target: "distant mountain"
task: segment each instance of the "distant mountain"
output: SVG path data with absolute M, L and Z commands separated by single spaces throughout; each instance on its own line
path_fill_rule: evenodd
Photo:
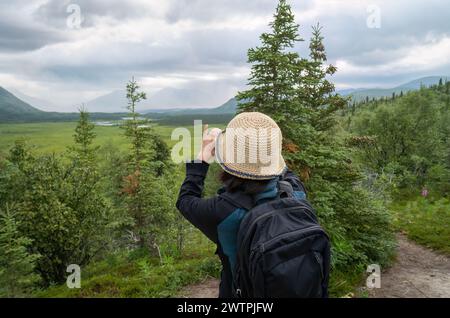
M 441 78 L 445 82 L 446 79 L 450 80 L 450 76 L 432 76 L 428 77 L 425 77 L 411 81 L 393 88 L 383 89 L 379 88 L 367 89 L 355 89 L 351 88 L 336 91 L 343 96 L 352 96 L 357 101 L 365 99 L 367 95 L 370 98 L 390 97 L 394 91 L 398 96 L 402 91 L 405 93 L 412 90 L 418 90 L 422 86 L 428 87 L 437 84 Z M 166 114 L 180 115 L 181 114 L 187 115 L 198 114 L 235 114 L 236 112 L 238 103 L 236 98 L 232 98 L 221 106 L 214 108 L 192 109 L 185 109 L 183 110 L 166 112 Z
M 426 77 L 411 81 L 393 88 L 384 89 L 380 88 L 358 89 L 351 88 L 339 90 L 336 92 L 344 96 L 351 96 L 356 101 L 364 100 L 367 96 L 370 98 L 391 97 L 394 91 L 398 96 L 402 91 L 405 93 L 412 90 L 416 90 L 423 86 L 427 87 L 438 83 L 441 78 L 445 81 L 448 77 L 450 80 L 450 76 L 434 76 L 430 77 Z M 238 103 L 236 98 L 232 98 L 221 106 L 214 108 L 195 108 L 173 109 L 154 111 L 156 110 L 148 110 L 144 112 L 147 113 L 152 117 L 156 118 L 160 118 L 163 116 L 180 116 L 203 115 L 236 114 L 236 112 Z
M 152 109 L 142 112 L 148 114 L 152 117 L 171 116 L 199 115 L 210 115 L 231 114 L 235 114 L 237 109 L 237 100 L 234 98 L 232 98 L 222 105 L 214 108 L 183 108 L 160 110 L 162 109 L 156 110 Z
M 212 100 L 210 96 L 215 94 L 214 90 L 197 89 L 193 90 L 168 88 L 160 91 L 150 96 L 148 100 L 143 102 L 138 109 L 139 112 L 146 114 L 153 119 L 163 122 L 177 123 L 197 118 L 217 121 L 232 117 L 236 112 L 238 101 L 234 98 L 229 99 L 226 103 L 214 108 L 202 108 L 201 100 Z M 42 111 L 32 106 L 39 105 L 44 106 L 46 102 L 20 93 L 14 94 L 0 86 L 0 122 L 72 121 L 78 119 L 78 113 L 62 113 Z M 119 119 L 125 115 L 127 102 L 125 90 L 118 90 L 85 103 L 91 115 L 91 119 L 96 120 L 102 119 L 106 120 Z M 450 76 L 433 76 L 421 78 L 389 89 L 374 88 L 370 89 L 349 89 L 339 90 L 338 93 L 345 96 L 351 96 L 355 101 L 364 100 L 366 96 L 370 98 L 391 97 L 393 92 L 398 94 L 418 89 L 422 86 L 430 86 L 438 83 L 440 79 L 447 80 Z M 184 108 L 179 105 L 194 105 L 198 108 Z M 186 99 L 182 104 L 179 99 Z M 23 99 L 16 95 L 22 95 Z
M 155 108 L 158 109 L 189 108 L 195 109 L 198 108 L 204 108 L 210 106 L 209 101 L 217 99 L 217 92 L 209 89 L 173 88 L 169 87 L 161 90 L 147 97 L 149 99 L 141 104 L 145 105 L 149 109 Z
M 50 102 L 45 100 L 27 95 L 15 89 L 8 88 L 8 91 L 15 95 L 18 98 L 28 104 L 31 105 L 36 108 L 43 111 L 48 111 L 52 110 L 57 109 L 57 106 Z
M 157 113 L 164 112 L 183 111 L 188 110 L 199 110 L 209 106 L 208 101 L 213 101 L 218 99 L 217 94 L 214 90 L 205 88 L 197 89 L 177 88 L 169 87 L 160 90 L 152 94 L 147 94 L 147 100 L 142 101 L 138 106 L 137 110 L 143 113 L 153 112 Z M 126 98 L 126 94 L 125 90 L 117 90 L 84 103 L 89 111 L 98 112 L 124 112 L 128 102 Z
M 21 120 L 25 116 L 38 116 L 44 113 L 21 100 L 11 93 L 2 87 L 0 87 L 0 119 L 5 120 L 3 121 L 10 120 Z
M 360 90 L 362 89 L 349 88 L 348 89 L 344 89 L 336 90 L 337 93 L 344 96 L 347 96 L 355 92 L 356 91 Z
M 76 121 L 79 117 L 79 113 L 74 112 L 72 113 L 45 112 L 38 109 L 25 102 L 7 90 L 0 86 L 0 123 L 17 122 L 45 122 L 68 121 Z M 90 118 L 93 120 L 117 120 L 126 116 L 126 113 L 90 113 Z
M 359 101 L 364 100 L 367 96 L 370 99 L 374 98 L 389 97 L 394 93 L 398 96 L 401 92 L 405 93 L 409 91 L 416 90 L 420 89 L 421 86 L 429 87 L 429 86 L 437 84 L 441 78 L 445 83 L 445 80 L 450 79 L 450 76 L 432 76 L 420 78 L 392 88 L 382 89 L 383 88 L 360 89 L 347 89 L 338 91 L 338 93 L 344 96 L 352 96 L 353 101 Z
M 232 114 L 236 113 L 237 109 L 238 102 L 237 102 L 236 98 L 232 98 L 222 105 L 212 110 L 214 112 L 212 113 L 218 114 L 223 113 L 225 114 L 234 113 Z
M 425 77 L 414 80 L 396 87 L 396 89 L 404 89 L 415 90 L 420 89 L 422 85 L 423 86 L 428 87 L 439 83 L 439 80 L 442 79 L 444 83 L 446 80 L 450 79 L 450 76 L 428 76 L 430 77 Z
M 148 95 L 148 99 L 142 102 L 138 108 L 139 112 L 149 115 L 154 118 L 160 118 L 163 116 L 181 116 L 202 114 L 203 115 L 230 114 L 236 113 L 237 105 L 237 100 L 232 98 L 222 105 L 214 108 L 206 107 L 205 101 L 214 100 L 215 91 L 211 89 L 181 89 L 169 87 L 161 90 L 152 95 Z M 438 83 L 440 78 L 446 79 L 450 77 L 444 76 L 434 76 L 430 77 L 426 77 L 411 81 L 393 88 L 383 89 L 384 88 L 355 89 L 351 88 L 336 91 L 343 96 L 352 96 L 354 100 L 359 101 L 365 99 L 368 95 L 369 99 L 392 96 L 393 91 L 399 95 L 401 91 L 406 92 L 412 90 L 419 89 L 421 85 L 428 86 Z M 118 90 L 85 103 L 90 112 L 124 112 L 127 103 L 125 90 Z M 192 105 L 192 107 L 187 107 L 184 105 Z
M 92 100 L 85 103 L 86 108 L 90 112 L 103 112 L 107 113 L 122 112 L 127 112 L 126 107 L 128 103 L 126 96 L 126 90 L 117 90 L 110 93 L 96 98 Z

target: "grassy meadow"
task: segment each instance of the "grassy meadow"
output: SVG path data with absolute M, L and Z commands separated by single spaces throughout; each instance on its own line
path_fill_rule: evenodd
M 2 152 L 10 148 L 16 140 L 21 139 L 26 140 L 28 144 L 33 146 L 38 153 L 59 153 L 65 150 L 72 142 L 76 122 L 49 122 L 47 123 L 29 123 L 7 124 L 0 124 L 0 148 Z M 99 146 L 111 143 L 124 150 L 128 149 L 128 143 L 123 135 L 123 131 L 117 126 L 95 126 L 95 132 L 97 136 L 94 143 Z M 155 129 L 164 139 L 170 145 L 174 144 L 170 139 L 174 126 L 160 126 L 156 125 Z
M 48 122 L 46 123 L 28 123 L 0 124 L 0 154 L 5 154 L 13 146 L 15 141 L 21 139 L 25 140 L 27 144 L 33 148 L 33 152 L 38 154 L 61 153 L 65 151 L 67 147 L 73 144 L 73 137 L 75 128 L 77 124 L 76 122 Z M 117 126 L 95 126 L 95 130 L 96 137 L 93 144 L 99 147 L 111 144 L 124 151 L 130 148 L 129 143 L 124 136 L 123 130 Z M 189 126 L 161 125 L 155 124 L 154 129 L 171 148 L 178 140 L 170 140 L 173 130 L 180 127 L 189 129 L 193 137 L 193 125 Z M 226 124 L 218 124 L 213 127 L 224 128 Z M 192 140 L 192 147 L 198 138 Z

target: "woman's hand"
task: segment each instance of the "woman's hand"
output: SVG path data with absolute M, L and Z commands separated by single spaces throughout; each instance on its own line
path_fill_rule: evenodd
M 205 125 L 203 129 L 202 147 L 200 152 L 198 155 L 197 160 L 203 161 L 208 163 L 212 163 L 214 161 L 215 151 L 215 145 L 217 136 L 221 133 L 221 129 L 215 128 L 211 129 L 211 131 L 208 131 L 208 125 Z

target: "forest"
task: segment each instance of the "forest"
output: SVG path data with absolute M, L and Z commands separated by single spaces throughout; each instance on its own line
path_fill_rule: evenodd
M 365 281 L 367 265 L 375 264 L 388 268 L 395 260 L 396 232 L 401 231 L 411 239 L 446 255 L 450 255 L 450 82 L 443 80 L 432 86 L 383 98 L 354 102 L 336 93 L 332 79 L 338 69 L 328 63 L 321 25 L 312 26 L 312 36 L 307 42 L 302 38 L 289 4 L 281 0 L 277 8 L 269 31 L 260 35 L 260 45 L 248 50 L 248 62 L 251 68 L 247 89 L 238 93 L 238 111 L 258 111 L 273 117 L 283 132 L 283 152 L 288 166 L 300 176 L 308 191 L 308 197 L 332 242 L 332 264 L 330 296 L 341 297 L 350 294 L 366 297 L 368 292 L 359 288 Z M 220 274 L 220 264 L 214 253 L 214 245 L 183 219 L 174 205 L 184 176 L 184 165 L 172 163 L 169 137 L 160 134 L 160 126 L 165 123 L 175 130 L 177 122 L 157 123 L 141 116 L 135 109 L 147 97 L 133 78 L 126 86 L 129 113 L 121 125 L 119 134 L 124 141 L 123 147 L 112 143 L 96 144 L 97 130 L 87 109 L 81 107 L 72 137 L 60 152 L 37 152 L 26 139 L 17 139 L 12 147 L 0 150 L 0 297 L 175 297 L 186 286 Z M 66 285 L 69 264 L 78 264 L 82 270 L 81 289 L 69 289 Z M 218 165 L 212 164 L 204 196 L 214 195 L 220 186 Z M 293 49 L 305 44 L 310 53 L 303 57 Z M 224 126 L 229 118 L 225 117 L 219 126 Z

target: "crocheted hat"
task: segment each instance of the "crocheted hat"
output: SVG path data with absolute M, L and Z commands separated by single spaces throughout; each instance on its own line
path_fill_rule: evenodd
M 227 127 L 222 133 L 217 136 L 215 152 L 216 160 L 225 171 L 231 174 L 241 178 L 256 180 L 262 180 L 271 179 L 281 175 L 286 167 L 285 161 L 282 156 L 282 134 L 280 129 L 273 119 L 266 115 L 258 112 L 245 112 L 239 114 L 230 121 Z

